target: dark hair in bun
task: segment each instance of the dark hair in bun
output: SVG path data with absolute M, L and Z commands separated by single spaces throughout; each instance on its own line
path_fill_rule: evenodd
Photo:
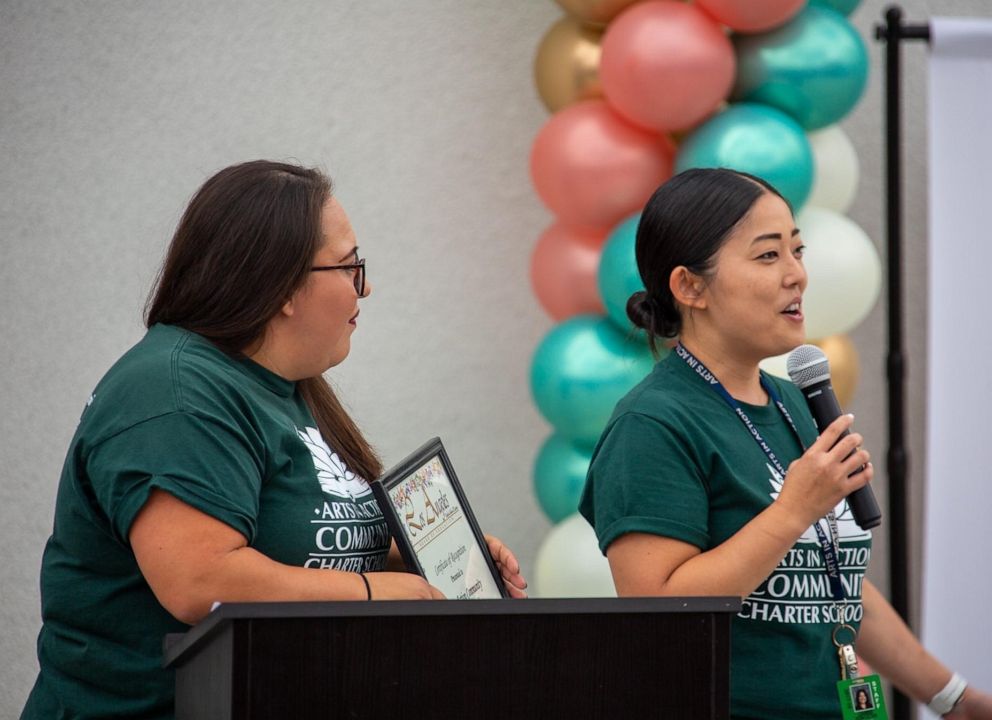
M 627 302 L 627 314 L 634 325 L 646 331 L 653 351 L 658 338 L 674 338 L 682 331 L 682 314 L 669 287 L 669 277 L 676 267 L 684 266 L 696 275 L 705 276 L 712 272 L 714 259 L 733 229 L 748 213 L 762 194 L 771 193 L 781 198 L 781 194 L 766 181 L 748 174 L 722 168 L 712 169 L 693 169 L 677 174 L 658 188 L 645 206 L 637 229 L 635 254 L 640 275 L 646 290 L 634 293 Z

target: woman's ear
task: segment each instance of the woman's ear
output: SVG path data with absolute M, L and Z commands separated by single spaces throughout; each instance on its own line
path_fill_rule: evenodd
M 705 291 L 706 285 L 704 280 L 701 276 L 697 275 L 684 266 L 679 266 L 672 270 L 669 280 L 669 287 L 672 294 L 677 303 L 688 308 L 705 309 L 706 305 Z

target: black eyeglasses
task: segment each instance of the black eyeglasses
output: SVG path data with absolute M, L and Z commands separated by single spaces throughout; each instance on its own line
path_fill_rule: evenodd
M 365 258 L 357 259 L 357 263 L 323 266 L 310 267 L 311 272 L 319 271 L 340 270 L 352 270 L 354 274 L 353 278 L 354 282 L 354 286 L 359 297 L 364 297 L 366 272 L 366 262 Z

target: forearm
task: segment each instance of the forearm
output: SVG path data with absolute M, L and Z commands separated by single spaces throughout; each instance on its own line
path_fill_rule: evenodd
M 865 581 L 863 591 L 864 616 L 856 646 L 859 654 L 875 669 L 905 694 L 922 703 L 926 703 L 946 685 L 952 673 L 923 647 L 889 603 L 871 583 Z
M 625 535 L 614 542 L 607 551 L 619 595 L 657 595 L 668 596 L 723 595 L 744 597 L 750 594 L 767 578 L 807 527 L 777 503 L 773 503 L 731 537 L 716 547 L 703 552 L 684 542 L 646 534 Z
M 692 594 L 748 596 L 772 573 L 806 528 L 802 523 L 798 523 L 773 502 L 768 508 L 754 518 L 733 536 L 713 549 L 699 554 L 676 569 L 665 584 L 666 595 L 688 595 Z
M 247 602 L 365 600 L 367 596 L 365 585 L 357 573 L 334 570 L 290 566 L 275 561 L 249 547 L 241 547 L 213 558 L 209 564 L 195 565 L 185 572 L 178 570 L 168 589 L 159 600 L 175 617 L 189 624 L 194 624 L 207 615 L 214 602 Z

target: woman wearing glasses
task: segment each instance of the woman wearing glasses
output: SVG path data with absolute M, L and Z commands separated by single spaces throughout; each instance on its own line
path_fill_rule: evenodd
M 329 180 L 316 170 L 260 160 L 226 168 L 208 180 L 191 201 L 174 236 L 147 310 L 148 333 L 111 368 L 90 397 L 67 455 L 59 487 L 53 533 L 46 547 L 41 573 L 43 625 L 38 644 L 41 670 L 22 717 L 170 717 L 174 677 L 160 668 L 162 637 L 203 619 L 215 601 L 353 600 L 438 598 L 442 595 L 418 576 L 399 571 L 403 567 L 367 482 L 382 473 L 380 462 L 321 374 L 347 357 L 362 300 L 371 290 L 348 217 L 332 194 Z M 502 543 L 490 537 L 490 548 L 513 596 L 523 596 L 518 563 Z

